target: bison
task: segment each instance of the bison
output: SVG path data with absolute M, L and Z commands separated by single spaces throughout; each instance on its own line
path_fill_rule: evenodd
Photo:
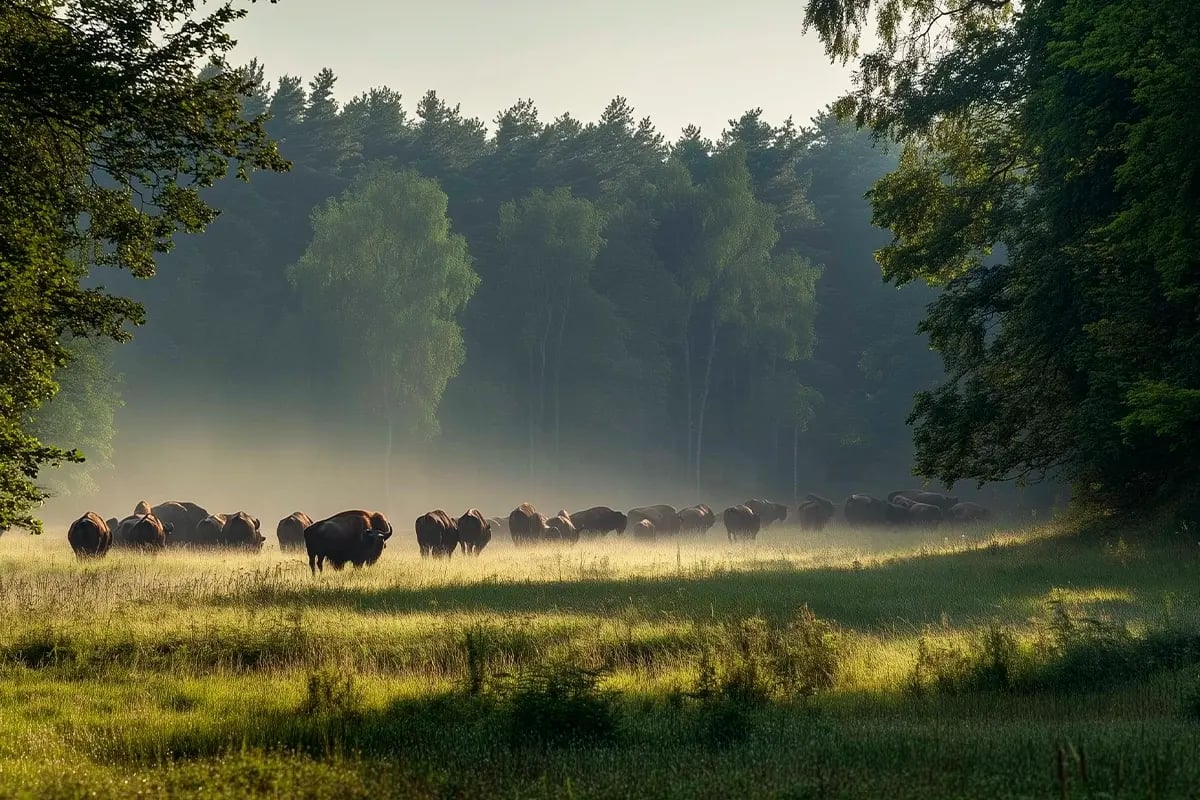
M 459 544 L 457 521 L 440 509 L 425 513 L 416 519 L 414 527 L 421 557 L 451 557 Z
M 217 546 L 228 519 L 228 515 L 219 513 L 207 516 L 197 525 L 193 539 L 189 544 L 196 546 Z
M 902 490 L 889 493 L 888 500 L 893 503 L 899 496 L 915 502 L 937 506 L 946 512 L 959 502 L 959 498 L 942 493 L 919 490 Z
M 490 522 L 483 517 L 481 512 L 475 508 L 470 508 L 458 520 L 458 533 L 461 546 L 464 554 L 470 554 L 479 555 L 490 541 L 492 536 Z
M 844 506 L 844 515 L 847 522 L 859 525 L 881 525 L 888 522 L 892 504 L 888 502 L 868 495 L 855 493 L 846 499 Z
M 172 546 L 179 545 L 191 545 L 199 543 L 198 536 L 198 530 L 200 523 L 210 515 L 208 511 L 197 504 L 186 501 L 169 501 L 153 507 L 151 513 L 165 524 L 170 524 L 173 529 L 171 540 Z
M 781 522 L 787 518 L 788 506 L 759 498 L 746 501 L 743 505 L 753 510 L 760 519 L 761 527 L 764 528 L 775 522 Z
M 680 532 L 685 533 L 705 533 L 715 525 L 716 520 L 714 512 L 707 505 L 700 504 L 680 510 L 677 515 L 680 522 Z
M 111 547 L 112 541 L 112 534 L 107 522 L 97 514 L 89 511 L 71 525 L 67 535 L 68 541 L 77 558 L 94 557 L 103 557 Z
M 681 522 L 676 509 L 672 506 L 663 504 L 632 509 L 627 513 L 629 523 L 634 524 L 644 519 L 649 520 L 654 526 L 656 532 L 667 535 L 679 534 Z
M 546 529 L 543 535 L 545 539 L 576 543 L 580 537 L 569 514 L 564 510 L 560 510 L 557 515 L 546 520 Z
M 593 534 L 603 536 L 610 532 L 617 533 L 624 533 L 628 524 L 628 519 L 627 515 L 606 506 L 597 506 L 573 513 L 569 516 L 579 534 Z
M 542 540 L 546 536 L 547 522 L 546 517 L 537 511 L 535 507 L 528 503 L 523 503 L 511 512 L 508 518 L 508 527 L 514 544 L 521 545 Z
M 761 527 L 761 521 L 758 514 L 749 506 L 744 504 L 727 508 L 723 513 L 723 520 L 729 540 L 735 542 L 745 538 L 755 539 Z
M 155 551 L 165 548 L 168 536 L 173 532 L 172 523 L 164 523 L 153 514 L 133 515 L 121 521 L 112 541 L 114 547 Z
M 296 511 L 278 521 L 276 530 L 279 547 L 281 551 L 295 551 L 304 548 L 304 530 L 313 524 L 312 519 L 305 513 L 301 511 Z
M 654 524 L 648 519 L 643 518 L 633 525 L 631 527 L 632 534 L 633 538 L 644 541 L 651 541 L 655 539 L 657 534 Z
M 799 505 L 797 511 L 797 518 L 801 529 L 821 531 L 835 515 L 835 507 L 832 501 L 826 498 L 810 494 Z
M 261 551 L 265 538 L 260 531 L 260 520 L 242 512 L 227 515 L 227 520 L 217 540 L 217 546 L 245 549 L 256 552 Z
M 987 520 L 991 515 L 990 510 L 984 506 L 971 502 L 960 502 L 950 508 L 947 514 L 949 518 L 959 522 L 973 522 Z
M 348 561 L 356 568 L 374 564 L 380 557 L 392 532 L 392 526 L 382 513 L 359 510 L 343 512 L 314 523 L 303 532 L 311 570 L 315 576 L 318 570 L 323 571 L 324 563 L 327 559 L 335 570 L 341 570 Z

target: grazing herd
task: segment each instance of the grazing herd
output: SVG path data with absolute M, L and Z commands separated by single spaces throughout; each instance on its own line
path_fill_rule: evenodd
M 596 506 L 572 513 L 562 510 L 549 518 L 529 503 L 522 503 L 506 517 L 486 517 L 475 507 L 456 518 L 439 509 L 420 515 L 413 524 L 421 557 L 451 557 L 456 550 L 478 556 L 496 533 L 507 533 L 518 547 L 546 542 L 575 543 L 581 538 L 629 533 L 632 538 L 645 541 L 684 534 L 705 534 L 717 523 L 717 515 L 704 503 L 680 509 L 670 505 L 653 505 L 622 512 L 606 506 Z M 244 512 L 212 513 L 192 502 L 170 501 L 154 506 L 141 500 L 129 517 L 104 519 L 89 510 L 68 529 L 68 542 L 78 557 L 102 557 L 112 548 L 156 551 L 171 547 L 230 549 L 258 552 L 265 542 L 258 519 Z M 377 562 L 394 530 L 384 513 L 351 509 L 317 521 L 299 510 L 278 521 L 276 532 L 281 551 L 306 551 L 312 574 L 323 571 L 326 562 L 339 571 L 348 563 L 359 569 Z M 983 506 L 942 493 L 918 490 L 894 491 L 884 500 L 865 494 L 852 494 L 843 504 L 843 516 L 849 524 L 864 526 L 934 526 L 946 521 L 969 523 L 987 519 L 991 513 Z M 754 540 L 765 527 L 789 519 L 789 506 L 757 498 L 725 509 L 721 516 L 729 541 Z M 820 531 L 836 516 L 836 505 L 825 497 L 809 494 L 796 506 L 794 519 L 801 529 Z

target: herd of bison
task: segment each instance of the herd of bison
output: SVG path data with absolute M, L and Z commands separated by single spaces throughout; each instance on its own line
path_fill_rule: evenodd
M 717 523 L 717 515 L 703 503 L 679 510 L 669 505 L 648 506 L 623 512 L 602 505 L 573 513 L 562 510 L 549 518 L 524 502 L 505 517 L 486 517 L 474 507 L 456 519 L 440 509 L 419 516 L 415 522 L 416 541 L 422 556 L 449 557 L 460 547 L 464 554 L 480 554 L 495 533 L 508 533 L 516 546 L 547 542 L 575 543 L 581 537 L 628 533 L 641 541 L 667 536 L 705 533 Z M 172 501 L 153 506 L 142 500 L 131 515 L 119 520 L 88 512 L 70 526 L 67 538 L 77 557 L 103 557 L 111 547 L 156 551 L 168 547 L 260 549 L 266 540 L 260 531 L 260 521 L 244 512 L 211 514 L 196 503 Z M 357 568 L 377 562 L 394 530 L 383 513 L 353 509 L 315 522 L 299 510 L 279 521 L 276 530 L 281 551 L 306 551 L 314 575 L 327 561 L 336 570 L 351 562 Z M 917 490 L 900 490 L 883 500 L 863 494 L 853 494 L 843 503 L 845 521 L 857 525 L 936 525 L 943 521 L 972 522 L 988 518 L 987 508 L 946 494 Z M 721 518 L 730 541 L 754 540 L 761 529 L 789 518 L 789 506 L 757 498 L 725 509 Z M 810 493 L 795 509 L 795 519 L 802 529 L 821 531 L 837 512 L 833 501 Z

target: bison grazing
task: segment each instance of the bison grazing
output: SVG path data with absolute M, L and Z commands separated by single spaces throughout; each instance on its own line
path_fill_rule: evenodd
M 915 525 L 937 525 L 942 522 L 944 515 L 942 509 L 938 506 L 919 502 L 915 502 L 907 508 L 909 523 Z
M 305 512 L 297 511 L 279 521 L 277 525 L 277 537 L 279 545 L 281 551 L 294 551 L 304 548 L 304 530 L 313 524 L 312 520 Z
M 817 495 L 810 494 L 798 505 L 797 516 L 800 527 L 804 530 L 812 530 L 821 531 L 835 515 L 835 506 L 831 500 Z
M 958 498 L 943 493 L 920 490 L 902 490 L 889 493 L 888 500 L 894 502 L 901 497 L 919 503 L 937 506 L 944 511 L 947 511 L 959 502 Z
M 643 519 L 648 520 L 652 523 L 656 532 L 666 535 L 679 534 L 681 522 L 676 509 L 672 506 L 663 504 L 632 509 L 627 513 L 629 524 L 635 524 Z
M 578 541 L 579 534 L 569 514 L 564 510 L 560 510 L 556 516 L 546 520 L 546 526 L 543 536 L 547 539 L 574 543 Z
M 213 514 L 206 517 L 197 525 L 194 538 L 189 544 L 196 546 L 217 546 L 229 516 L 225 514 Z
M 863 494 L 853 494 L 845 500 L 844 515 L 847 522 L 859 525 L 881 525 L 888 522 L 890 510 L 892 504 L 886 501 Z
M 781 522 L 786 519 L 788 512 L 788 506 L 763 499 L 756 498 L 746 501 L 743 505 L 754 511 L 759 518 L 761 527 L 764 528 L 775 522 Z
M 260 520 L 243 512 L 227 515 L 227 520 L 217 540 L 218 546 L 244 549 L 256 552 L 260 551 L 265 540 L 260 531 Z
M 346 511 L 312 524 L 304 532 L 305 545 L 309 558 L 310 568 L 314 575 L 318 570 L 323 571 L 324 563 L 327 559 L 334 569 L 341 570 L 348 561 L 358 568 L 375 563 L 381 555 L 392 532 L 392 527 L 383 514 L 361 510 Z
M 490 541 L 492 536 L 490 523 L 484 518 L 478 509 L 470 508 L 458 520 L 458 530 L 459 540 L 464 554 L 470 554 L 479 555 Z
M 680 532 L 685 533 L 705 533 L 715 525 L 716 520 L 714 512 L 707 506 L 703 504 L 697 505 L 680 510 L 677 515 L 680 522 Z
M 643 518 L 631 526 L 632 536 L 636 539 L 644 541 L 651 541 L 655 539 L 657 534 L 654 524 L 648 519 Z
M 198 543 L 198 527 L 209 515 L 208 511 L 194 503 L 183 501 L 168 501 L 152 508 L 151 513 L 165 524 L 170 524 L 173 529 L 171 540 L 172 546 L 179 545 L 192 545 Z
M 949 518 L 959 522 L 973 522 L 987 520 L 991 515 L 990 510 L 983 506 L 972 502 L 960 502 L 950 508 L 947 514 Z
M 111 547 L 112 541 L 112 535 L 108 523 L 95 513 L 89 511 L 71 525 L 67 535 L 68 541 L 76 556 L 80 558 L 91 557 L 103 557 Z
M 451 557 L 459 543 L 457 521 L 442 510 L 438 509 L 424 514 L 415 520 L 415 530 L 421 556 Z
M 508 520 L 508 525 L 514 544 L 521 545 L 542 540 L 546 536 L 547 521 L 545 516 L 541 514 L 529 503 L 523 503 L 510 513 Z
M 626 529 L 629 520 L 624 513 L 612 509 L 606 506 L 598 506 L 571 514 L 570 517 L 578 533 L 582 535 L 590 534 L 603 536 L 610 532 L 617 533 L 623 533 Z
M 738 541 L 742 539 L 755 539 L 761 527 L 761 521 L 757 513 L 750 507 L 746 505 L 740 505 L 725 509 L 723 513 L 723 521 L 730 541 Z
M 112 541 L 112 545 L 120 548 L 137 549 L 153 551 L 161 550 L 166 544 L 167 538 L 173 531 L 172 523 L 164 523 L 153 514 L 131 516 L 121 521 Z

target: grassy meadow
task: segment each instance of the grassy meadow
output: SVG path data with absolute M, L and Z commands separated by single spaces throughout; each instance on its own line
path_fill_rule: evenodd
M 754 544 L 730 545 L 718 528 L 703 538 L 640 545 L 614 536 L 568 548 L 517 549 L 497 540 L 480 558 L 422 562 L 411 533 L 399 531 L 376 567 L 312 577 L 300 554 L 166 553 L 156 557 L 115 552 L 99 562 L 76 562 L 60 529 L 37 538 L 9 532 L 0 543 L 0 797 L 873 797 L 1200 797 L 1200 534 L 1183 526 L 1122 527 L 1093 518 L 1007 531 L 990 527 L 920 532 L 770 529 Z

